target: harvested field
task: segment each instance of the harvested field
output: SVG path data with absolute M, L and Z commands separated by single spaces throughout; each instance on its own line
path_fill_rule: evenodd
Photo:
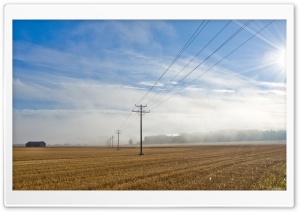
M 286 144 L 274 144 L 272 145 L 239 145 L 209 146 L 153 147 L 143 148 L 144 156 L 139 156 L 139 148 L 123 148 L 119 150 L 110 148 L 90 147 L 17 148 L 13 148 L 13 190 L 20 190 L 286 190 Z

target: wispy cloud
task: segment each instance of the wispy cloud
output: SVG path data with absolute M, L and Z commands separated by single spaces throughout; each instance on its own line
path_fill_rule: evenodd
M 286 83 L 272 82 L 257 82 L 258 85 L 261 85 L 267 87 L 273 87 L 285 89 L 286 87 Z
M 132 49 L 136 47 L 140 48 L 149 52 L 156 51 L 162 51 L 163 47 L 161 46 L 163 45 L 157 35 L 159 32 L 159 38 L 163 37 L 170 38 L 176 36 L 175 29 L 172 25 L 164 21 L 125 21 L 116 21 L 113 20 L 109 21 L 85 21 L 80 23 L 70 34 L 72 38 L 80 38 L 84 37 L 88 39 L 84 41 L 80 48 L 87 46 L 92 46 L 93 48 L 110 49 L 118 47 L 120 49 Z M 69 43 L 69 47 L 76 49 L 76 43 Z
M 29 84 L 18 79 L 13 82 L 14 84 L 14 98 L 32 101 L 40 100 L 41 101 L 50 101 L 54 102 L 58 105 L 64 106 L 68 106 L 72 108 L 116 108 L 114 109 L 124 108 L 129 109 L 128 105 L 132 105 L 132 102 L 138 101 L 136 100 L 141 97 L 145 90 L 136 87 L 124 85 L 116 84 L 107 84 L 95 83 L 87 80 L 87 81 L 82 80 L 80 83 L 65 82 L 60 84 L 58 84 L 54 87 L 48 87 L 44 85 L 34 84 L 31 83 Z
M 108 82 L 118 81 L 122 82 L 132 80 L 132 82 L 139 81 L 139 79 L 144 79 L 145 73 L 152 78 L 157 78 L 166 67 L 164 58 L 151 56 L 145 54 L 132 51 L 122 50 L 118 50 L 107 52 L 100 58 L 92 58 L 78 55 L 75 53 L 69 53 L 69 51 L 61 51 L 43 47 L 28 43 L 17 43 L 16 41 L 14 59 L 17 62 L 23 62 L 31 65 L 30 72 L 34 72 L 42 78 L 44 74 L 47 76 L 51 75 L 58 76 L 66 76 L 76 78 L 92 78 Z M 20 70 L 21 73 L 16 73 L 16 77 L 23 72 L 21 70 Z M 24 70 L 23 73 L 28 72 Z
M 144 81 L 137 83 L 141 85 L 151 86 L 155 86 L 159 87 L 163 86 L 163 84 L 158 82 L 159 83 L 154 84 L 156 83 L 153 81 Z

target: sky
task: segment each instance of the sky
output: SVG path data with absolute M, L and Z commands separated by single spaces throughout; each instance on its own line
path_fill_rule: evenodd
M 155 20 L 149 21 L 127 20 L 13 20 L 13 144 L 23 144 L 29 141 L 42 140 L 49 144 L 96 145 L 104 145 L 112 135 L 116 144 L 116 130 L 121 130 L 120 144 L 128 144 L 129 138 L 138 143 L 140 134 L 140 116 L 134 110 L 140 110 L 135 105 L 148 105 L 143 109 L 151 112 L 143 114 L 143 136 L 166 134 L 170 135 L 193 132 L 208 132 L 227 129 L 242 129 L 277 130 L 286 128 L 286 72 L 285 63 L 286 33 L 286 22 L 282 20 Z

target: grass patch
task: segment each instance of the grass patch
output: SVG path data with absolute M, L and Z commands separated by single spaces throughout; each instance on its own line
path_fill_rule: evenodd
M 267 173 L 266 178 L 265 178 L 260 182 L 259 183 L 259 190 L 286 190 L 286 164 L 279 164 L 275 166 Z

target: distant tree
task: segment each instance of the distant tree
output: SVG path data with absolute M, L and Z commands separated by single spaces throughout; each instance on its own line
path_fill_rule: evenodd
M 210 142 L 221 142 L 244 141 L 261 141 L 282 140 L 286 140 L 286 130 L 229 130 L 222 130 L 218 131 L 205 133 L 182 133 L 177 136 L 158 135 L 150 136 L 145 136 L 144 144 L 170 144 L 187 143 Z
M 133 144 L 133 140 L 131 138 L 129 141 L 129 145 L 132 145 Z

